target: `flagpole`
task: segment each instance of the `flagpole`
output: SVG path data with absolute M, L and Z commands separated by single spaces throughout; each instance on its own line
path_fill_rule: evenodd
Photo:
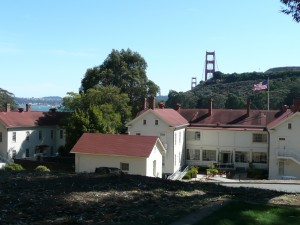
M 269 83 L 269 75 L 268 77 L 268 87 L 267 85 L 268 89 L 268 111 L 269 109 L 269 88 L 270 84 Z

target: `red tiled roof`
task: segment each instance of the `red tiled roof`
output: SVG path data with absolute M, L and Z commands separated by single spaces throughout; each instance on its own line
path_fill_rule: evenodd
M 173 126 L 177 126 L 188 125 L 188 121 L 181 115 L 175 110 L 173 109 L 160 109 L 158 108 L 153 110 L 154 114 L 161 118 L 167 122 L 171 125 Z
M 286 119 L 292 116 L 296 113 L 298 112 L 294 112 L 290 109 L 287 109 L 287 111 L 276 119 L 270 123 L 269 123 L 267 127 L 270 128 L 271 128 L 277 125 L 278 124 L 279 124 Z
M 179 109 L 178 112 L 189 122 L 191 127 L 194 126 L 225 126 L 223 125 L 230 126 L 241 126 L 254 127 L 252 126 L 261 127 L 265 127 L 271 122 L 283 114 L 283 112 L 278 110 L 250 110 L 249 115 L 247 115 L 247 110 L 245 109 L 232 110 L 228 109 L 212 109 L 212 113 L 210 116 L 208 113 L 208 109 Z
M 31 127 L 35 126 L 52 125 L 57 125 L 65 114 L 64 113 L 56 112 L 55 113 L 49 112 L 32 111 L 28 112 L 24 111 L 23 112 L 13 111 L 5 112 L 7 111 L 1 111 L 0 114 L 0 120 L 6 128 L 21 127 Z
M 96 154 L 108 155 L 125 156 L 144 157 L 148 157 L 157 141 L 159 137 L 153 136 L 126 135 L 109 134 L 89 133 L 84 133 L 72 149 L 71 153 Z
M 157 116 L 162 119 L 170 125 L 173 126 L 177 126 L 188 125 L 188 121 L 181 115 L 175 110 L 170 108 L 162 108 L 164 109 L 157 108 L 153 109 L 155 110 L 150 109 L 146 109 L 139 112 L 136 118 L 143 114 L 144 113 L 150 110 Z

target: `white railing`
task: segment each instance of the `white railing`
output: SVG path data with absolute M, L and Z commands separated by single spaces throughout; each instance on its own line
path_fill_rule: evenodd
M 278 154 L 279 157 L 286 157 L 294 159 L 294 161 L 297 161 L 300 165 L 300 154 L 297 153 L 293 151 L 279 151 Z
M 190 167 L 190 165 L 188 165 L 182 172 L 180 167 L 176 172 L 175 172 L 171 175 L 167 177 L 167 179 L 172 180 L 181 180 L 185 174 L 186 174 Z

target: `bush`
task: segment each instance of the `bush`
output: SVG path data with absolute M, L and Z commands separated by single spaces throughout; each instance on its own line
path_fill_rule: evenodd
M 15 163 L 10 163 L 12 164 L 7 164 L 4 168 L 4 170 L 9 171 L 20 171 L 25 169 L 23 168 L 22 165 Z
M 184 179 L 188 179 L 195 178 L 198 173 L 198 168 L 193 166 L 192 166 L 189 170 L 185 175 L 183 178 Z
M 42 172 L 50 172 L 50 169 L 45 166 L 41 165 L 37 166 L 35 169 L 35 171 Z

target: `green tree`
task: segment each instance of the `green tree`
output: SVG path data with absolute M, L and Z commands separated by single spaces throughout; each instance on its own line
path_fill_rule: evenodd
M 241 97 L 234 94 L 230 93 L 227 98 L 226 102 L 225 103 L 225 108 L 228 109 L 241 109 L 245 108 L 245 104 L 246 104 L 243 98 L 241 98 Z
M 128 105 L 129 99 L 127 94 L 121 94 L 119 88 L 110 86 L 96 86 L 90 89 L 85 93 L 77 94 L 68 92 L 69 96 L 65 97 L 63 102 L 64 108 L 71 111 L 71 117 L 65 121 L 66 130 L 68 134 L 66 147 L 68 152 L 84 132 L 92 133 L 122 133 L 126 130 L 124 125 L 131 117 L 131 109 Z
M 134 116 L 142 107 L 145 99 L 148 95 L 156 96 L 159 91 L 159 87 L 152 81 L 148 79 L 146 74 L 147 64 L 145 60 L 139 53 L 131 51 L 130 49 L 125 50 L 123 48 L 121 51 L 113 50 L 112 51 L 105 60 L 102 65 L 89 69 L 87 71 L 84 77 L 81 82 L 81 92 L 86 93 L 91 88 L 97 85 L 102 86 L 111 86 L 120 88 L 121 93 L 126 93 L 130 99 L 129 104 L 132 108 L 132 112 Z
M 289 15 L 291 14 L 293 18 L 296 22 L 300 22 L 300 0 L 281 0 L 281 4 L 282 2 L 287 8 L 281 10 L 281 12 L 285 13 L 285 14 Z
M 11 109 L 16 109 L 17 107 L 17 105 L 14 99 L 14 94 L 8 91 L 1 88 L 0 89 L 0 110 L 5 110 L 6 108 L 6 104 L 10 104 L 11 105 Z
M 293 100 L 296 98 L 300 98 L 300 87 L 298 86 L 294 87 L 293 87 L 287 95 L 284 102 L 285 102 L 285 104 L 289 106 L 293 105 Z

